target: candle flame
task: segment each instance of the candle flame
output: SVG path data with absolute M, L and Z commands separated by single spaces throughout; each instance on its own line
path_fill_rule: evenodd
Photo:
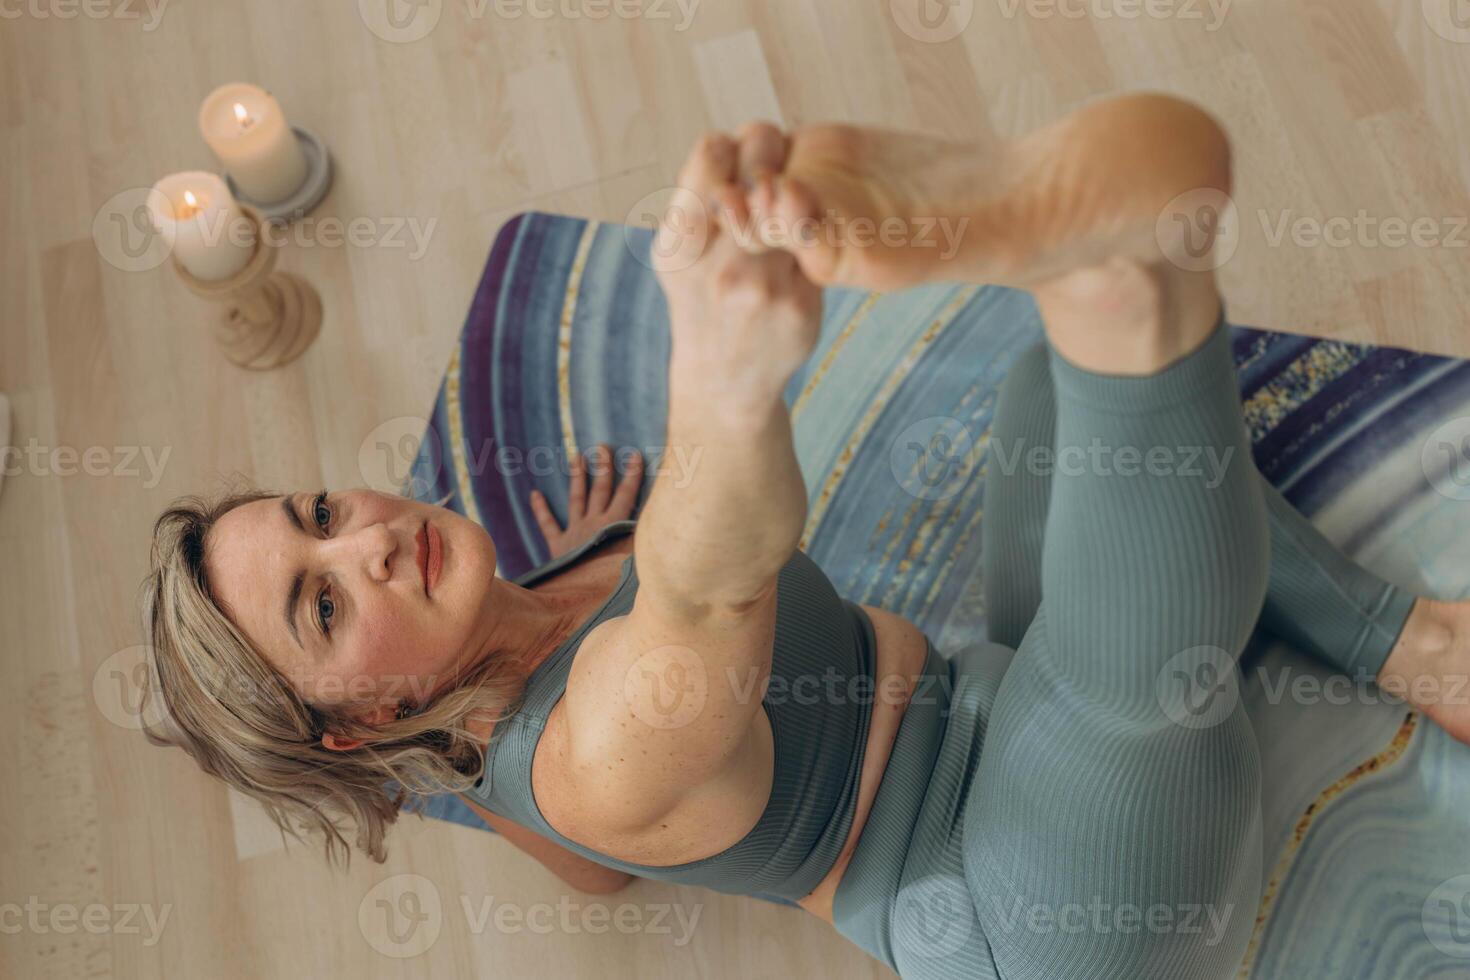
M 250 125 L 252 121 L 246 108 L 243 104 L 236 102 L 233 106 L 234 115 L 239 125 L 244 128 Z
M 185 202 L 191 207 L 197 207 L 198 205 L 197 199 L 192 191 L 187 190 L 184 192 Z
M 177 218 L 182 219 L 191 217 L 198 213 L 201 209 L 197 198 L 193 192 L 189 190 L 184 190 L 184 206 L 178 210 Z

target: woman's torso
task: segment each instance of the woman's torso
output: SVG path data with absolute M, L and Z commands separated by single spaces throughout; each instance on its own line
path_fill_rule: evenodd
M 871 621 L 875 642 L 872 711 L 863 752 L 855 810 L 847 838 L 830 871 L 798 905 L 832 923 L 832 900 L 872 807 L 904 713 L 927 654 L 926 638 L 916 625 L 901 617 L 869 605 L 860 605 Z M 676 865 L 713 853 L 752 830 L 762 807 L 714 808 L 725 813 L 702 826 L 703 843 L 678 835 L 671 835 L 681 852 L 649 857 L 645 841 L 621 841 L 615 836 L 599 835 L 597 850 L 612 857 L 653 865 Z M 600 606 L 618 585 L 624 560 L 633 552 L 633 536 L 625 534 L 610 538 L 528 587 L 534 590 L 551 589 L 585 592 L 588 616 Z M 538 801 L 557 796 L 557 787 L 548 783 L 556 769 L 540 762 L 561 736 L 565 722 L 559 701 L 549 714 L 532 762 L 532 779 Z M 755 764 L 771 768 L 772 762 L 763 756 Z

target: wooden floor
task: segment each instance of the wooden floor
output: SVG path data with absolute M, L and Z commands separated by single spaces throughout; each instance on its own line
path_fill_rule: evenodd
M 1144 5 L 1098 0 L 1062 5 L 1116 17 L 1070 18 L 1035 0 L 924 0 L 950 21 L 914 16 L 915 0 L 692 0 L 624 4 L 371 0 L 179 0 L 88 3 L 28 0 L 0 6 L 0 387 L 13 399 L 16 446 L 47 450 L 12 459 L 0 499 L 0 666 L 6 710 L 0 713 L 0 976 L 511 976 L 688 977 L 889 975 L 799 911 L 643 882 L 610 899 L 567 894 L 550 875 L 499 839 L 467 828 L 410 820 L 390 835 L 390 862 L 330 874 L 313 851 L 281 849 L 253 810 L 201 775 L 182 753 L 147 746 L 122 708 L 140 635 L 136 606 L 151 520 L 168 500 L 237 472 L 273 488 L 359 485 L 358 446 L 381 421 L 426 410 L 495 231 L 511 213 L 532 208 L 623 221 L 644 196 L 668 185 L 687 147 L 700 132 L 763 116 L 790 125 L 835 118 L 990 141 L 1018 134 L 1096 95 L 1146 86 L 1191 96 L 1212 109 L 1232 131 L 1238 156 L 1239 249 L 1222 272 L 1235 322 L 1469 356 L 1470 24 L 1445 0 L 1283 0 L 1174 4 L 1174 17 L 1126 17 Z M 136 271 L 108 240 L 111 204 L 169 172 L 214 164 L 194 125 L 200 99 L 217 84 L 236 79 L 269 86 L 292 119 L 329 143 L 338 165 L 333 191 L 313 218 L 367 219 L 380 244 L 334 245 L 320 224 L 281 258 L 317 285 L 328 310 L 321 338 L 299 363 L 279 372 L 250 376 L 223 363 L 205 328 L 207 311 L 165 267 Z M 374 947 L 363 927 L 388 902 L 410 915 L 408 873 L 426 878 L 441 901 L 438 938 L 419 956 Z M 612 9 L 644 9 L 641 19 L 578 17 Z M 429 229 L 424 249 L 391 227 Z M 676 913 L 699 916 L 688 938 Z

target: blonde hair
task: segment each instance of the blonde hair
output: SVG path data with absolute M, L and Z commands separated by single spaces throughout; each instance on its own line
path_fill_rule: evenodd
M 410 716 L 373 729 L 339 712 L 309 704 L 251 645 L 214 598 L 205 570 L 206 537 L 219 519 L 239 505 L 281 495 L 246 486 L 211 497 L 192 495 L 175 500 L 154 523 L 150 572 L 143 586 L 143 622 L 151 643 L 148 687 L 143 693 L 144 731 L 151 743 L 182 747 L 203 770 L 259 801 L 283 833 L 300 840 L 319 833 L 329 865 L 350 865 L 351 850 L 341 821 L 356 829 L 357 846 L 379 864 L 386 859 L 385 833 L 404 808 L 417 813 L 428 795 L 469 790 L 484 769 L 483 745 L 464 726 L 469 714 L 499 721 L 513 713 L 524 690 L 524 678 L 514 674 L 508 657 L 489 655 L 459 683 Z M 321 737 L 327 731 L 369 742 L 342 752 L 323 747 Z M 387 791 L 389 779 L 399 784 L 393 796 Z

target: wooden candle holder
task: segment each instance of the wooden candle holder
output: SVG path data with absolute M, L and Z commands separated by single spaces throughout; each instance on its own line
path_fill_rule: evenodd
M 255 228 L 255 249 L 247 266 L 226 281 L 204 281 L 194 277 L 174 256 L 172 265 L 191 293 L 222 305 L 221 317 L 214 323 L 214 336 L 229 361 L 248 370 L 268 370 L 292 362 L 308 348 L 319 332 L 323 311 L 319 294 L 307 281 L 291 273 L 275 271 L 277 247 L 266 241 L 260 211 L 242 203 L 240 207 Z

